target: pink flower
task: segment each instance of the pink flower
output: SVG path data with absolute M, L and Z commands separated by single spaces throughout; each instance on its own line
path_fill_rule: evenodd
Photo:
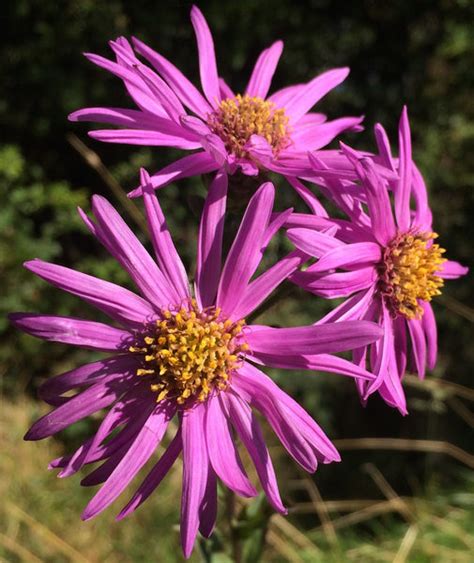
M 294 251 L 252 281 L 268 242 L 288 217 L 288 211 L 272 216 L 274 188 L 270 183 L 263 184 L 251 199 L 223 266 L 221 258 L 228 176 L 220 172 L 210 187 L 199 229 L 194 297 L 147 172 L 140 173 L 145 207 L 156 260 L 151 257 L 113 207 L 103 197 L 93 196 L 94 222 L 80 211 L 89 230 L 129 273 L 140 294 L 71 269 L 37 260 L 26 263 L 28 269 L 57 287 L 75 295 L 108 315 L 115 323 L 110 325 L 81 319 L 19 312 L 9 316 L 14 325 L 37 338 L 109 352 L 111 356 L 49 379 L 40 390 L 40 396 L 55 408 L 33 425 L 24 438 L 34 440 L 45 438 L 102 409 L 109 408 L 96 433 L 71 454 L 52 461 L 51 468 L 61 468 L 60 476 L 70 476 L 87 464 L 104 461 L 81 482 L 85 485 L 104 484 L 85 508 L 83 519 L 91 519 L 112 503 L 153 455 L 175 416 L 177 424 L 174 438 L 118 516 L 119 520 L 134 511 L 156 488 L 182 451 L 183 477 L 181 512 L 181 537 L 185 557 L 190 555 L 198 529 L 207 537 L 212 533 L 217 511 L 216 478 L 240 495 L 250 497 L 257 494 L 241 463 L 231 430 L 232 426 L 252 460 L 265 493 L 275 510 L 285 513 L 270 456 L 253 409 L 264 415 L 291 456 L 307 471 L 315 471 L 319 462 L 326 463 L 340 460 L 337 451 L 311 416 L 257 367 L 261 365 L 327 371 L 371 381 L 374 377 L 359 366 L 332 354 L 365 346 L 382 336 L 378 325 L 361 320 L 302 327 L 280 328 L 246 324 L 244 319 L 306 258 L 300 251 Z
M 294 282 L 316 295 L 332 299 L 351 296 L 318 323 L 363 319 L 377 321 L 385 335 L 378 341 L 354 351 L 353 358 L 356 365 L 365 366 L 368 361 L 377 379 L 371 382 L 356 382 L 363 400 L 377 390 L 385 401 L 406 414 L 406 400 L 401 383 L 409 358 L 422 379 L 426 367 L 434 369 L 437 353 L 437 328 L 430 300 L 440 293 L 445 279 L 454 279 L 467 273 L 467 268 L 444 258 L 444 251 L 435 241 L 438 235 L 433 232 L 431 212 L 428 203 L 426 187 L 419 171 L 412 161 L 410 132 L 407 111 L 404 107 L 399 125 L 399 159 L 393 158 L 385 130 L 376 124 L 375 133 L 379 154 L 370 156 L 343 146 L 344 153 L 353 164 L 358 181 L 338 180 L 336 171 L 325 170 L 322 162 L 314 158 L 315 175 L 323 173 L 324 178 L 319 178 L 322 191 L 347 215 L 348 219 L 330 219 L 314 196 L 305 192 L 308 202 L 312 201 L 313 215 L 293 214 L 287 223 L 288 236 L 297 248 L 318 259 L 315 264 L 291 276 Z M 300 189 L 308 189 L 296 180 Z
M 332 69 L 306 83 L 287 87 L 268 96 L 272 78 L 283 50 L 283 43 L 279 40 L 262 52 L 258 59 L 244 93 L 236 95 L 218 74 L 213 41 L 207 22 L 199 9 L 194 6 L 191 11 L 191 19 L 197 38 L 202 94 L 172 63 L 139 40 L 133 37 L 133 48 L 125 38 L 121 37 L 109 43 L 116 56 L 116 63 L 95 54 L 85 54 L 89 60 L 120 78 L 138 109 L 108 108 L 87 108 L 72 113 L 68 118 L 73 121 L 91 121 L 114 125 L 121 128 L 92 131 L 90 137 L 106 142 L 177 148 L 193 152 L 151 176 L 151 184 L 156 189 L 178 179 L 219 170 L 232 174 L 239 170 L 246 175 L 257 176 L 260 169 L 268 169 L 286 175 L 295 176 L 310 169 L 307 152 L 320 150 L 342 132 L 348 130 L 360 130 L 361 117 L 345 117 L 328 122 L 323 114 L 309 112 L 317 102 L 346 78 L 349 72 L 348 68 Z M 348 163 L 335 151 L 322 151 L 319 156 L 325 161 L 345 167 Z M 141 186 L 129 193 L 132 198 L 141 194 Z M 153 66 L 154 70 L 142 63 L 135 52 Z

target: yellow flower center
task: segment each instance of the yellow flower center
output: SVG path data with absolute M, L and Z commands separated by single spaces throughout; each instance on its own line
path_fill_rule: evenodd
M 143 364 L 137 371 L 137 376 L 149 378 L 151 391 L 157 394 L 157 403 L 165 398 L 175 400 L 179 405 L 190 406 L 196 401 L 203 402 L 213 390 L 223 390 L 228 386 L 231 375 L 242 363 L 242 355 L 249 347 L 243 340 L 242 330 L 245 323 L 242 319 L 237 322 L 222 319 L 220 310 L 214 307 L 203 310 L 199 310 L 194 300 L 187 306 L 183 306 L 177 311 L 164 310 L 160 318 L 138 338 L 136 345 L 130 347 L 129 351 L 143 355 Z
M 208 124 L 213 132 L 217 134 L 223 141 L 228 151 L 237 157 L 244 158 L 248 156 L 246 145 L 252 135 L 259 135 L 266 139 L 271 146 L 275 155 L 289 144 L 289 137 L 288 118 L 285 113 L 284 109 L 276 109 L 274 102 L 266 101 L 259 97 L 252 97 L 246 94 L 242 96 L 238 94 L 235 98 L 228 98 L 222 101 L 216 111 L 209 115 Z
M 441 294 L 440 288 L 445 284 L 443 280 L 438 274 L 441 264 L 447 260 L 443 256 L 445 250 L 432 241 L 438 237 L 437 233 L 429 232 L 427 233 L 408 233 L 399 235 L 385 248 L 382 262 L 380 268 L 380 290 L 393 316 L 401 315 L 408 319 L 419 318 L 423 315 L 423 309 L 420 304 L 419 300 L 429 302 L 434 297 Z

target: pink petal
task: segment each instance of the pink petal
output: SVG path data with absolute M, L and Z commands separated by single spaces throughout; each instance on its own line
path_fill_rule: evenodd
M 180 298 L 175 288 L 171 286 L 163 274 L 144 247 L 112 205 L 103 197 L 94 194 L 92 208 L 98 222 L 96 229 L 100 241 L 117 260 L 128 273 L 144 297 L 158 308 L 166 308 L 179 302 Z
M 156 407 L 154 412 L 150 416 L 123 457 L 103 486 L 88 504 L 82 515 L 82 520 L 89 520 L 109 506 L 123 491 L 148 460 L 155 451 L 167 428 L 170 419 L 174 413 L 172 409 L 163 404 Z
M 237 396 L 231 393 L 226 393 L 219 396 L 220 400 L 224 402 L 233 425 L 242 442 L 246 448 L 255 466 L 260 481 L 269 501 L 276 510 L 281 513 L 286 514 L 287 510 L 283 505 L 280 496 L 273 466 L 269 453 L 264 440 L 260 426 L 256 418 L 251 411 L 250 407 Z
M 25 435 L 24 440 L 39 440 L 59 432 L 74 423 L 108 406 L 121 396 L 126 389 L 131 387 L 132 384 L 130 380 L 135 377 L 135 373 L 125 372 L 111 373 L 105 377 L 99 382 L 89 387 L 84 391 L 74 396 L 66 403 L 61 405 L 35 422 Z
M 424 311 L 422 318 L 422 326 L 426 341 L 427 347 L 427 364 L 429 369 L 433 370 L 436 364 L 437 354 L 437 326 L 436 321 L 432 307 L 429 303 L 421 302 L 420 304 Z
M 286 177 L 287 180 L 306 204 L 314 215 L 325 217 L 329 217 L 325 209 L 321 204 L 313 193 L 301 182 L 297 178 L 291 177 Z
M 130 332 L 109 326 L 101 323 L 68 317 L 30 313 L 13 313 L 7 316 L 15 327 L 37 338 L 50 341 L 74 345 L 80 347 L 106 351 L 122 351 L 127 348 L 127 344 L 132 338 Z
M 147 475 L 130 500 L 117 516 L 115 520 L 121 520 L 133 512 L 154 492 L 173 465 L 182 450 L 181 430 L 179 428 L 177 433 L 163 454 Z
M 125 374 L 129 372 L 134 372 L 138 365 L 139 360 L 131 355 L 117 355 L 87 364 L 48 379 L 41 385 L 38 391 L 39 397 L 47 403 L 52 404 L 51 401 L 57 404 L 71 399 L 59 397 L 64 393 L 78 387 L 89 386 L 101 381 L 111 374 L 117 373 Z
M 370 264 L 375 264 L 380 261 L 382 252 L 379 244 L 371 242 L 361 242 L 337 247 L 324 254 L 311 268 L 311 273 L 318 272 L 329 271 L 336 268 L 353 269 L 360 267 L 364 267 Z
M 32 260 L 24 264 L 26 268 L 56 287 L 73 294 L 101 310 L 122 324 L 130 326 L 142 325 L 146 320 L 155 317 L 156 313 L 148 302 L 132 292 L 117 285 L 71 269 L 39 260 Z
M 357 153 L 356 153 L 341 143 L 341 146 L 348 157 L 353 163 L 359 177 L 362 180 L 367 199 L 367 203 L 372 224 L 374 236 L 380 244 L 384 246 L 390 242 L 395 236 L 397 231 L 391 208 L 388 191 L 381 178 L 377 173 L 372 162 L 368 159 L 359 160 Z
M 189 298 L 190 294 L 186 270 L 175 247 L 168 228 L 167 224 L 156 195 L 153 191 L 148 173 L 142 168 L 140 172 L 140 177 L 143 190 L 143 198 L 145 206 L 147 221 L 150 229 L 150 233 L 158 265 L 165 276 L 170 286 L 175 288 L 176 292 L 181 300 Z
M 331 311 L 316 323 L 314 324 L 322 324 L 330 322 L 341 321 L 358 320 L 363 317 L 370 303 L 374 298 L 376 286 L 374 285 L 365 290 L 360 292 L 349 298 Z
M 286 233 L 289 240 L 300 250 L 314 257 L 319 258 L 331 251 L 340 248 L 344 248 L 346 245 L 336 238 L 328 234 L 305 228 L 290 228 Z
M 259 97 L 265 99 L 271 84 L 271 82 L 283 49 L 283 41 L 277 41 L 267 49 L 261 53 L 256 63 L 246 89 L 245 93 L 251 96 Z
M 261 258 L 261 250 L 265 233 L 269 222 L 274 200 L 275 191 L 272 183 L 264 183 L 250 200 L 238 231 L 228 255 L 222 272 L 217 295 L 217 304 L 225 314 L 230 315 L 241 298 L 251 277 L 257 268 Z
M 232 318 L 237 319 L 244 318 L 256 309 L 279 285 L 305 261 L 305 255 L 298 251 L 293 251 L 262 274 L 249 284 L 242 298 L 233 313 Z
M 349 296 L 355 292 L 371 287 L 377 280 L 378 276 L 376 270 L 373 266 L 361 268 L 355 271 L 330 273 L 328 274 L 312 273 L 311 266 L 305 271 L 297 272 L 291 276 L 291 281 L 311 292 L 322 297 L 330 299 Z
M 100 130 L 91 131 L 87 134 L 94 139 L 103 142 L 134 145 L 157 146 L 170 147 L 185 150 L 195 150 L 201 148 L 201 143 L 154 131 L 134 129 L 122 129 L 118 130 L 110 129 Z
M 220 402 L 217 398 L 213 398 L 207 402 L 206 409 L 206 436 L 207 448 L 210 462 L 214 470 L 225 485 L 233 491 L 242 496 L 247 497 L 252 497 L 258 494 L 256 490 L 250 482 L 240 459 L 239 453 L 232 436 L 228 421 L 222 409 Z
M 299 432 L 313 449 L 318 461 L 325 463 L 340 460 L 339 454 L 325 434 L 312 418 L 300 405 L 281 389 L 265 374 L 253 366 L 245 362 L 236 375 L 234 379 L 239 384 L 239 392 L 244 400 L 251 402 L 257 399 L 267 399 L 273 404 L 273 408 L 278 416 L 284 417 L 293 428 L 292 432 Z
M 407 323 L 411 339 L 412 347 L 412 353 L 415 361 L 415 365 L 420 379 L 423 379 L 425 375 L 426 362 L 427 348 L 425 336 L 423 329 L 421 320 L 415 319 L 409 319 Z
M 191 554 L 199 526 L 199 509 L 203 500 L 206 488 L 209 468 L 209 461 L 204 436 L 204 406 L 199 404 L 195 408 L 185 411 L 182 420 L 183 462 L 183 476 L 181 510 L 181 539 L 184 555 L 187 559 Z
M 374 323 L 366 321 L 345 321 L 331 324 L 286 328 L 261 327 L 257 330 L 252 330 L 252 326 L 247 329 L 246 338 L 252 352 L 256 357 L 260 353 L 277 356 L 288 355 L 311 355 L 323 353 L 336 353 L 367 345 L 379 339 L 382 334 L 381 329 Z
M 469 268 L 462 266 L 459 262 L 448 260 L 442 264 L 437 274 L 444 279 L 456 279 L 467 274 L 469 272 Z
M 149 47 L 145 43 L 134 37 L 132 40 L 136 50 L 150 62 L 167 82 L 181 100 L 181 102 L 197 115 L 205 119 L 212 110 L 212 108 L 201 94 L 189 80 L 182 74 L 180 70 L 164 57 Z
M 349 73 L 349 68 L 342 68 L 340 69 L 333 69 L 322 74 L 316 77 L 307 84 L 285 103 L 285 112 L 294 124 L 304 115 L 323 97 L 329 92 L 345 80 Z
M 315 151 L 329 144 L 336 137 L 344 131 L 351 130 L 362 122 L 364 118 L 361 116 L 359 117 L 345 117 L 334 120 L 315 126 L 311 128 L 305 127 L 303 133 L 299 134 L 298 127 L 296 124 L 294 132 L 292 132 L 292 139 L 296 147 L 302 150 L 309 151 Z
M 412 182 L 412 164 L 411 137 L 407 111 L 406 105 L 404 106 L 400 120 L 399 129 L 399 147 L 400 152 L 399 159 L 399 181 L 394 195 L 395 205 L 395 212 L 399 229 L 404 233 L 410 228 L 410 198 Z
M 199 231 L 196 270 L 196 291 L 202 307 L 207 307 L 213 304 L 215 300 L 221 272 L 221 256 L 228 183 L 227 176 L 224 172 L 220 171 L 216 175 L 209 189 L 201 217 Z
M 151 176 L 150 180 L 154 189 L 160 188 L 176 180 L 196 175 L 208 173 L 220 168 L 215 159 L 205 152 L 199 152 L 184 157 L 160 170 L 159 172 Z M 128 194 L 128 197 L 133 198 L 138 197 L 143 195 L 142 187 L 139 186 Z
M 191 20 L 196 36 L 198 46 L 201 83 L 204 94 L 212 107 L 216 108 L 221 100 L 214 45 L 211 33 L 207 23 L 201 11 L 194 5 L 191 10 Z

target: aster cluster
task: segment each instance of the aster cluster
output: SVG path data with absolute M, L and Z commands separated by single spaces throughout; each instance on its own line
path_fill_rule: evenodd
M 190 153 L 151 175 L 141 169 L 139 184 L 128 196 L 142 198 L 153 250 L 151 255 L 106 198 L 92 197 L 92 218 L 78 210 L 88 230 L 128 273 L 138 292 L 74 270 L 35 259 L 24 266 L 51 284 L 78 297 L 110 317 L 110 324 L 76 318 L 30 313 L 12 313 L 12 324 L 38 338 L 106 352 L 107 357 L 46 380 L 39 395 L 54 408 L 30 428 L 25 439 L 43 439 L 98 411 L 108 409 L 95 434 L 72 453 L 50 462 L 65 478 L 91 463 L 103 462 L 82 480 L 84 485 L 103 484 L 84 510 L 83 519 L 91 519 L 113 502 L 152 457 L 155 463 L 117 518 L 128 516 L 154 491 L 181 453 L 183 462 L 181 533 L 184 555 L 190 556 L 198 530 L 207 538 L 216 524 L 218 480 L 240 496 L 251 497 L 257 493 L 238 452 L 245 447 L 267 498 L 276 511 L 285 513 L 272 463 L 256 413 L 262 414 L 292 458 L 310 473 L 321 463 L 340 461 L 339 453 L 311 416 L 263 372 L 265 367 L 329 372 L 353 378 L 363 405 L 374 392 L 403 414 L 408 413 L 402 378 L 412 366 L 421 377 L 436 364 L 437 347 L 436 324 L 431 302 L 440 293 L 445 280 L 465 275 L 468 269 L 446 258 L 434 232 L 424 179 L 412 159 L 410 130 L 406 107 L 402 112 L 399 129 L 398 156 L 394 156 L 383 126 L 375 125 L 376 154 L 355 150 L 342 143 L 335 151 L 323 148 L 343 132 L 361 130 L 362 117 L 344 117 L 329 121 L 325 115 L 311 111 L 319 100 L 346 79 L 348 68 L 330 70 L 306 83 L 287 87 L 268 95 L 283 45 L 279 40 L 260 54 L 244 93 L 236 93 L 219 77 L 211 32 L 200 10 L 193 6 L 190 16 L 197 40 L 202 93 L 172 63 L 139 40 L 121 37 L 110 42 L 114 60 L 87 53 L 87 59 L 121 79 L 135 109 L 96 107 L 74 111 L 70 120 L 100 122 L 116 127 L 89 132 L 90 137 L 104 142 L 179 148 Z M 200 220 L 193 285 L 175 248 L 156 191 L 182 178 L 213 173 Z M 285 280 L 306 290 L 306 299 L 343 299 L 332 311 L 309 326 L 273 327 L 253 323 L 249 318 Z M 306 205 L 307 213 L 274 210 L 275 189 L 267 175 L 279 175 Z M 248 197 L 238 186 L 251 179 L 254 185 L 232 242 L 226 228 L 231 211 L 227 199 Z M 282 231 L 295 248 L 262 273 L 258 268 L 272 239 Z M 156 452 L 163 439 L 167 447 L 160 457 Z M 339 209 L 337 217 L 329 216 L 328 209 Z

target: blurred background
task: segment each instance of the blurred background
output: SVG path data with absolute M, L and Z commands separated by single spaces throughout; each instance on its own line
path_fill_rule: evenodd
M 98 420 L 85 421 L 42 443 L 23 443 L 22 436 L 33 420 L 48 410 L 36 398 L 36 389 L 46 378 L 92 359 L 93 353 L 45 343 L 11 330 L 4 315 L 10 310 L 36 311 L 98 318 L 96 312 L 27 273 L 21 263 L 35 257 L 67 265 L 127 286 L 125 273 L 85 232 L 74 209 L 79 205 L 88 210 L 90 194 L 99 193 L 111 199 L 134 228 L 129 206 L 120 196 L 136 184 L 139 165 L 155 171 L 179 154 L 165 149 L 100 144 L 87 137 L 87 126 L 67 122 L 67 113 L 85 106 L 130 106 L 120 82 L 86 61 L 80 54 L 87 51 L 110 56 L 107 41 L 121 35 L 136 35 L 171 60 L 198 84 L 198 64 L 188 2 L 107 0 L 7 0 L 2 7 L 0 123 L 2 133 L 0 151 L 0 274 L 2 279 L 0 329 L 1 424 L 0 429 L 0 559 L 9 562 L 182 561 L 177 530 L 181 476 L 178 464 L 152 498 L 133 516 L 117 525 L 114 520 L 120 501 L 92 522 L 82 523 L 79 514 L 94 491 L 79 487 L 80 475 L 61 481 L 46 469 L 49 460 L 76 447 L 91 431 Z M 241 561 L 256 561 L 263 534 L 267 539 L 262 561 L 316 562 L 321 561 L 471 561 L 474 550 L 474 491 L 472 441 L 474 391 L 468 387 L 473 368 L 472 323 L 472 285 L 469 277 L 449 283 L 434 305 L 439 324 L 440 355 L 437 368 L 422 383 L 410 374 L 405 382 L 410 414 L 404 418 L 374 397 L 361 409 L 353 382 L 333 375 L 272 372 L 283 388 L 303 403 L 341 450 L 342 463 L 321 467 L 314 476 L 304 476 L 278 445 L 274 436 L 267 432 L 283 496 L 290 509 L 289 517 L 270 516 L 265 503 L 235 507 L 236 527 L 229 520 L 229 506 L 220 505 L 219 531 L 212 542 L 203 542 L 191 561 L 230 562 L 220 542 L 230 528 L 244 546 Z M 200 4 L 214 35 L 220 73 L 237 92 L 243 90 L 260 50 L 282 37 L 286 47 L 273 82 L 273 89 L 304 81 L 333 66 L 351 66 L 350 78 L 317 106 L 331 117 L 365 114 L 366 132 L 344 138 L 356 147 L 373 148 L 371 128 L 380 120 L 394 140 L 402 104 L 408 104 L 413 133 L 414 157 L 427 180 L 439 238 L 449 257 L 472 267 L 473 207 L 473 3 L 468 0 L 380 1 L 315 0 L 293 3 L 288 0 L 245 0 L 229 3 L 203 0 Z M 160 199 L 186 265 L 193 266 L 198 215 L 205 189 L 200 178 L 167 187 Z M 266 322 L 302 324 L 313 322 L 329 309 L 329 303 L 294 292 L 265 313 Z M 279 209 L 296 204 L 291 191 L 279 190 Z M 271 262 L 286 249 L 281 239 L 269 253 Z

